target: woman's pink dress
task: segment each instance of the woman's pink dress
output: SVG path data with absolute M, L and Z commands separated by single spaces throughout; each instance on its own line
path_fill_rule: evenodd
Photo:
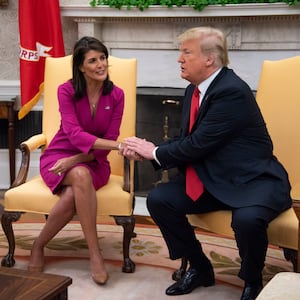
M 73 99 L 74 91 L 73 87 L 70 81 L 68 81 L 58 87 L 59 110 L 61 114 L 61 124 L 59 129 L 47 148 L 41 156 L 40 161 L 40 172 L 44 181 L 54 194 L 60 191 L 60 185 L 66 173 L 59 176 L 49 171 L 49 170 L 59 159 L 75 155 L 75 154 L 84 153 L 88 154 L 92 151 L 96 159 L 93 161 L 79 164 L 85 166 L 90 170 L 95 188 L 98 189 L 107 183 L 110 173 L 110 166 L 107 157 L 109 150 L 93 150 L 92 147 L 95 141 L 98 137 L 111 140 L 116 140 L 119 135 L 119 130 L 123 113 L 124 105 L 124 94 L 123 90 L 115 86 L 110 94 L 106 95 L 101 95 L 96 112 L 92 119 L 88 98 L 86 95 L 78 101 Z

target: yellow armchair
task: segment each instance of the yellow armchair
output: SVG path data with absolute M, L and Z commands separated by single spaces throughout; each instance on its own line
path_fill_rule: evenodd
M 300 116 L 300 86 L 299 82 L 300 66 L 300 56 L 290 58 L 276 61 L 264 61 L 262 68 L 256 98 L 266 122 L 267 127 L 273 141 L 275 154 L 287 170 L 292 187 L 291 195 L 294 201 L 293 207 L 284 212 L 269 224 L 268 233 L 269 243 L 283 248 L 285 259 L 292 261 L 294 272 L 300 272 L 300 246 L 299 242 L 300 194 L 300 128 L 299 124 Z M 192 225 L 199 228 L 228 237 L 234 238 L 234 234 L 231 226 L 231 211 L 218 211 L 203 214 L 189 215 L 188 218 Z M 178 279 L 185 271 L 187 263 L 183 258 L 181 267 L 173 275 L 173 279 Z
M 42 133 L 34 136 L 23 142 L 20 146 L 22 157 L 21 165 L 17 177 L 12 186 L 4 195 L 5 211 L 1 219 L 2 227 L 7 237 L 9 245 L 8 253 L 2 260 L 2 266 L 12 266 L 16 263 L 14 259 L 15 241 L 12 225 L 12 221 L 16 221 L 20 218 L 21 214 L 27 212 L 46 215 L 48 214 L 58 199 L 58 195 L 53 195 L 50 190 L 44 183 L 40 175 L 27 180 L 30 161 L 30 152 L 39 148 L 45 149 L 58 129 L 60 122 L 60 115 L 58 110 L 57 91 L 57 86 L 72 77 L 71 56 L 68 56 L 60 58 L 47 58 L 45 68 L 44 91 L 44 105 L 43 110 Z M 124 230 L 123 239 L 123 272 L 130 273 L 135 271 L 135 265 L 129 256 L 129 250 L 131 238 L 135 235 L 134 232 L 135 220 L 133 216 L 134 200 L 133 186 L 134 170 L 133 163 L 122 157 L 115 151 L 111 151 L 109 155 L 109 159 L 111 167 L 111 175 L 108 183 L 97 191 L 97 198 L 98 202 L 97 211 L 97 216 L 106 215 L 113 216 L 118 225 L 122 225 Z M 136 101 L 136 83 L 137 63 L 136 59 L 125 59 L 109 56 L 109 71 L 110 77 L 113 82 L 124 90 L 125 96 L 125 108 L 120 130 L 119 141 L 126 137 L 135 135 Z

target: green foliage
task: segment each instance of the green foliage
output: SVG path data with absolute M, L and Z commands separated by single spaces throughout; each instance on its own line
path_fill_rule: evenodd
M 120 9 L 126 7 L 129 11 L 133 7 L 137 7 L 141 11 L 146 9 L 153 5 L 158 5 L 170 8 L 175 7 L 180 7 L 184 5 L 187 6 L 192 7 L 196 10 L 199 11 L 203 10 L 206 6 L 211 5 L 241 4 L 246 3 L 275 3 L 279 2 L 288 4 L 289 5 L 294 5 L 299 4 L 300 0 L 91 0 L 89 4 L 93 7 L 104 5 L 114 8 Z

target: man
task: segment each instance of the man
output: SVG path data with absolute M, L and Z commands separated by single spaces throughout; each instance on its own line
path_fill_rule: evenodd
M 151 216 L 159 227 L 168 247 L 171 259 L 188 258 L 189 269 L 179 281 L 171 285 L 166 291 L 166 295 L 178 295 L 190 293 L 197 287 L 213 285 L 215 281 L 212 264 L 202 251 L 201 244 L 197 240 L 193 229 L 186 218 L 186 214 L 197 214 L 224 209 L 232 211 L 232 224 L 241 260 L 239 276 L 245 283 L 241 299 L 246 300 L 255 299 L 262 288 L 262 274 L 268 242 L 267 233 L 268 224 L 282 212 L 291 206 L 290 186 L 286 172 L 274 156 L 272 143 L 262 116 L 249 86 L 228 67 L 228 53 L 225 35 L 215 28 L 199 27 L 188 30 L 179 36 L 180 50 L 178 61 L 181 66 L 181 77 L 190 82 L 185 93 L 183 105 L 181 131 L 180 136 L 173 138 L 157 147 L 152 143 L 136 137 L 124 139 L 126 145 L 122 151 L 128 157 L 138 159 L 143 158 L 153 160 L 153 164 L 164 169 L 178 167 L 180 175 L 173 181 L 159 185 L 150 192 L 147 198 L 147 206 Z M 194 124 L 190 124 L 190 113 L 197 98 L 197 93 L 193 96 L 194 91 L 200 90 L 200 104 L 195 105 L 201 108 L 196 113 Z M 189 185 L 193 179 L 192 186 L 197 189 L 191 193 Z M 194 172 L 195 176 L 190 179 L 190 172 Z

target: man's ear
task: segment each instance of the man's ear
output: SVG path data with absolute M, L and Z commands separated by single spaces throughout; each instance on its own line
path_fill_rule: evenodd
M 206 66 L 208 67 L 213 65 L 215 61 L 215 55 L 211 54 L 210 53 L 207 57 L 206 62 Z

